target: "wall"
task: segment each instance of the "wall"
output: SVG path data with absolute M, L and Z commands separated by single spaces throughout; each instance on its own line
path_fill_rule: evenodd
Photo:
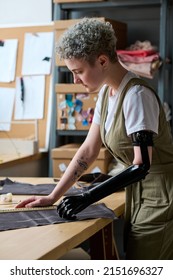
M 18 25 L 30 24 L 32 25 L 50 23 L 52 19 L 52 0 L 0 0 L 0 25 Z
M 23 26 L 47 25 L 52 22 L 52 0 L 0 0 L 0 26 L 2 30 L 4 27 Z M 30 177 L 42 177 L 40 176 L 47 177 L 48 175 L 48 157 L 47 153 L 43 153 L 45 154 L 40 155 L 40 158 L 35 158 L 31 160 L 30 158 L 24 160 L 24 162 L 19 159 L 19 161 L 9 163 L 5 164 L 0 164 L 0 176 L 7 176 Z M 0 29 L 0 40 L 2 34 Z

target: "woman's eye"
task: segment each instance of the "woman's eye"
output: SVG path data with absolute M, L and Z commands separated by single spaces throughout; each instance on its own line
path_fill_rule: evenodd
M 75 72 L 76 75 L 82 74 L 82 71 L 77 71 L 79 72 Z

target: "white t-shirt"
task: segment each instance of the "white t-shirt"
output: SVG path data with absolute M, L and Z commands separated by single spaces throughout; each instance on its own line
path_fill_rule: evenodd
M 129 89 L 124 99 L 123 105 L 123 109 L 125 120 L 125 124 L 126 130 L 128 135 L 141 130 L 149 130 L 157 134 L 158 132 L 159 105 L 155 96 L 150 89 L 140 85 L 136 85 Z M 105 124 L 105 129 L 107 134 L 113 121 L 116 110 L 118 99 L 121 94 L 123 89 L 127 83 L 131 78 L 136 77 L 136 75 L 131 72 L 128 72 L 123 79 L 115 95 L 108 97 L 108 113 L 107 118 Z M 100 90 L 93 118 L 93 122 L 100 125 L 100 114 L 101 110 L 102 98 L 106 85 L 104 85 Z

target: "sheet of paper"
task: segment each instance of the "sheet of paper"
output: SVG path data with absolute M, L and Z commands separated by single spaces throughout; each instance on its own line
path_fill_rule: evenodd
M 0 43 L 0 82 L 10 82 L 14 81 L 15 78 L 16 64 L 17 53 L 18 41 L 17 39 L 10 39 L 8 40 L 1 40 Z
M 45 87 L 45 76 L 41 75 L 42 76 L 27 76 L 23 77 L 23 84 L 24 90 L 22 94 L 22 91 L 21 78 L 19 77 L 16 78 L 16 90 L 15 111 L 15 120 L 30 119 L 42 119 L 44 114 L 44 109 Z
M 0 88 L 0 131 L 10 131 L 12 118 L 13 110 L 14 106 L 15 94 L 15 88 Z
M 52 61 L 53 49 L 53 40 L 54 36 L 53 32 L 41 32 L 39 33 L 26 33 L 25 35 L 24 48 L 23 58 L 22 71 L 22 75 L 43 75 L 50 74 L 51 70 Z

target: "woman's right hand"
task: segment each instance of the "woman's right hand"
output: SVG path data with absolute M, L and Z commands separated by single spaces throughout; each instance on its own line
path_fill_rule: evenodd
M 28 208 L 44 206 L 51 206 L 54 202 L 52 198 L 50 197 L 52 196 L 43 196 L 41 197 L 37 196 L 34 196 L 30 197 L 18 203 L 15 208 L 26 208 L 24 207 Z

